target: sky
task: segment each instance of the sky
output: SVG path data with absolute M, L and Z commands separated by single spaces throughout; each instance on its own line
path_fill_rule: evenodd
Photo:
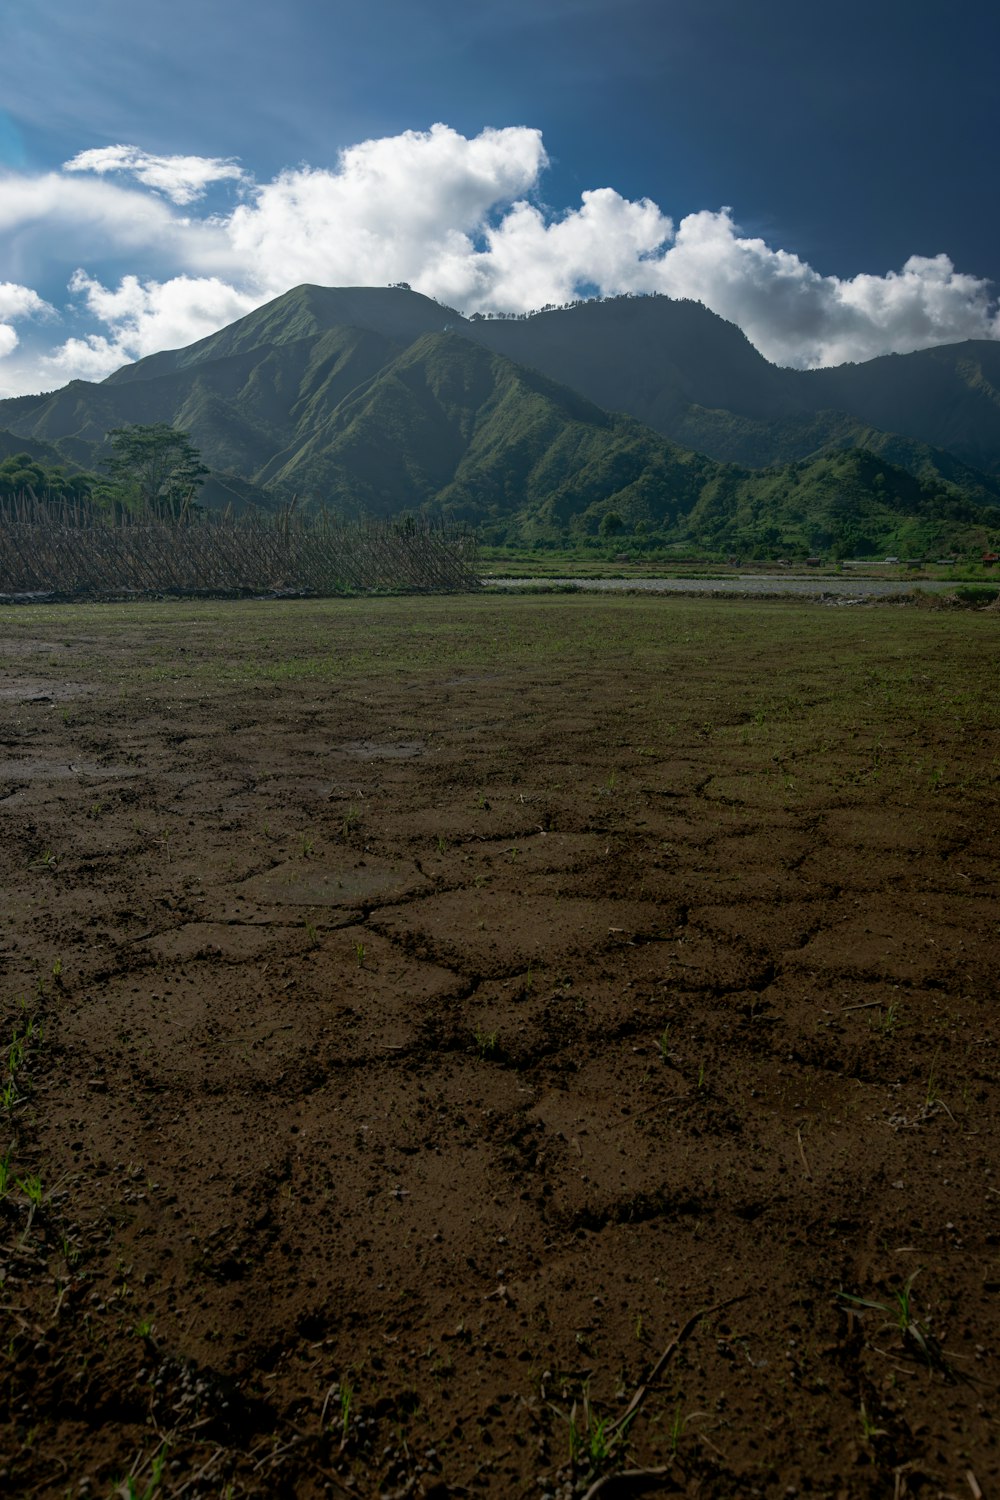
M 297 284 L 380 285 L 401 281 L 457 310 L 520 312 L 585 296 L 656 292 L 696 299 L 739 326 L 769 360 L 806 369 L 1000 333 L 1000 215 L 995 166 L 1000 118 L 1000 7 L 982 0 L 839 0 L 396 0 L 87 0 L 0 0 L 0 397 L 51 389 L 75 378 L 99 380 L 126 362 L 203 337 Z

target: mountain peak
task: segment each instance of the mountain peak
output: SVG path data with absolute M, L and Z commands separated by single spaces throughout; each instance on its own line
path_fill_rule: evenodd
M 102 383 L 116 385 L 155 378 L 206 363 L 314 337 L 335 328 L 357 328 L 380 335 L 402 348 L 427 332 L 442 332 L 447 324 L 465 324 L 461 314 L 405 287 L 359 287 L 333 288 L 304 283 L 276 297 L 225 328 L 182 349 L 158 352 L 114 372 Z

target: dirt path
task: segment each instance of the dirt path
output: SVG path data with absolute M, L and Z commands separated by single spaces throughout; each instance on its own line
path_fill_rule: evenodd
M 668 1492 L 707 1496 L 987 1496 L 1000 1492 L 996 1407 L 1000 1364 L 996 816 L 998 775 L 997 617 L 728 601 L 555 598 L 19 610 L 0 620 L 0 1000 L 5 1014 L 2 1128 L 9 1175 L 1 1208 L 0 1490 L 8 1495 L 107 1496 L 129 1474 L 135 1495 L 571 1496 L 624 1469 L 664 1469 Z

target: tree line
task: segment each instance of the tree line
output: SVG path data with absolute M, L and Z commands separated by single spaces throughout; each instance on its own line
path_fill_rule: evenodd
M 47 463 L 23 451 L 0 461 L 0 506 L 19 498 L 73 505 L 94 513 L 154 514 L 178 519 L 197 506 L 197 492 L 209 471 L 188 433 L 162 423 L 146 425 L 137 424 L 113 429 L 107 434 L 102 473 L 67 472 L 64 465 Z

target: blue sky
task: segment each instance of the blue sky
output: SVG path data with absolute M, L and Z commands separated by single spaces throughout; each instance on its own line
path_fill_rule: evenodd
M 740 325 L 769 358 L 795 365 L 827 364 L 1000 332 L 995 299 L 1000 257 L 993 161 L 997 144 L 1000 23 L 994 4 L 843 0 L 836 8 L 800 0 L 486 0 L 370 0 L 363 6 L 338 0 L 168 0 L 0 0 L 0 395 L 57 386 L 74 376 L 97 379 L 126 360 L 197 338 L 304 279 L 336 284 L 401 280 L 460 309 L 525 309 L 588 292 L 656 291 L 697 298 Z

